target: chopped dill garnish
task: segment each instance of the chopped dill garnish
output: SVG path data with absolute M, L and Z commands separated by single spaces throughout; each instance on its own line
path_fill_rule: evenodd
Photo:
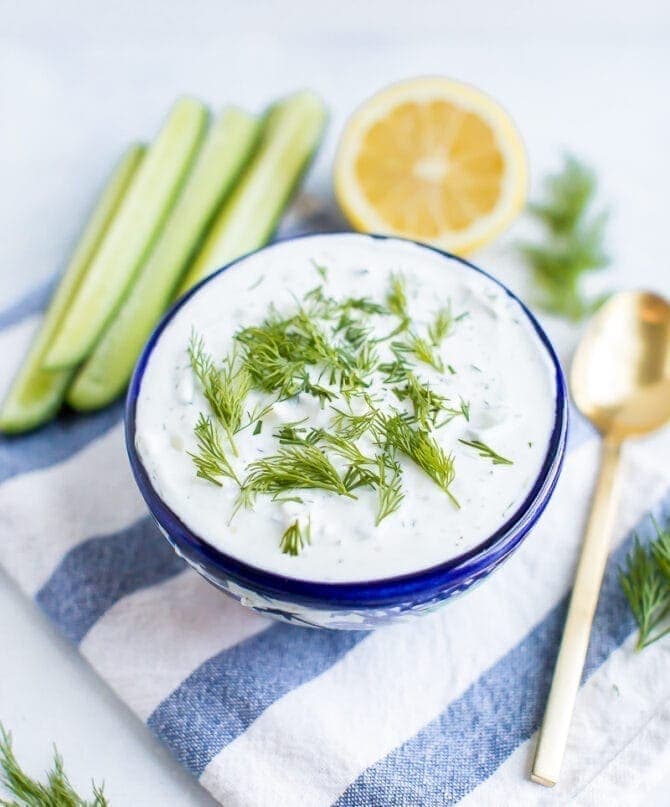
M 406 460 L 415 464 L 460 508 L 451 488 L 456 476 L 454 455 L 435 439 L 435 431 L 459 416 L 470 421 L 470 402 L 441 395 L 420 377 L 422 364 L 455 376 L 454 366 L 444 365 L 439 349 L 467 312 L 454 316 L 450 301 L 436 312 L 425 332 L 417 333 L 410 318 L 405 277 L 392 273 L 383 304 L 365 295 L 337 298 L 325 292 L 323 283 L 309 290 L 284 309 L 271 304 L 263 321 L 239 329 L 234 336 L 234 350 L 219 362 L 206 352 L 202 338 L 193 333 L 188 348 L 191 365 L 211 412 L 201 415 L 194 429 L 198 450 L 191 454 L 198 476 L 218 486 L 228 477 L 240 486 L 231 517 L 241 508 L 253 508 L 258 496 L 268 496 L 275 502 L 300 501 L 299 491 L 313 489 L 356 500 L 355 490 L 365 487 L 377 496 L 376 525 L 397 512 L 403 500 L 403 470 Z M 258 459 L 245 463 L 238 474 L 226 455 L 235 452 L 234 436 L 245 428 L 252 436 L 266 435 L 255 447 Z M 288 400 L 301 404 L 300 396 L 310 396 L 325 410 L 314 420 L 276 421 Z M 281 552 L 296 556 L 311 539 L 310 528 L 296 519 L 285 531 L 280 543 Z M 479 441 L 460 440 L 497 464 L 512 464 Z M 400 321 L 383 337 L 378 339 L 375 318 Z M 323 282 L 327 280 L 326 269 L 313 263 Z M 274 447 L 266 452 L 265 441 L 272 440 Z M 401 403 L 392 405 L 389 393 Z
M 635 537 L 633 547 L 627 557 L 625 565 L 619 569 L 619 582 L 629 604 L 638 626 L 638 636 L 636 646 L 638 651 L 657 641 L 670 633 L 670 529 L 667 525 L 663 530 L 654 520 L 656 537 L 646 545 L 642 545 L 638 537 Z
M 378 504 L 375 525 L 379 526 L 382 520 L 398 510 L 404 497 L 402 489 L 402 469 L 398 462 L 392 459 L 387 454 L 377 456 L 377 476 L 376 485 L 378 493 Z
M 408 319 L 409 315 L 405 281 L 401 274 L 392 274 L 390 278 L 390 288 L 386 297 L 386 304 L 389 311 L 394 315 L 404 320 Z
M 438 347 L 454 330 L 456 320 L 453 315 L 450 300 L 447 306 L 440 308 L 436 315 L 433 322 L 428 328 L 428 336 L 431 343 L 434 347 Z
M 305 527 L 301 526 L 300 522 L 296 519 L 285 531 L 282 536 L 280 543 L 280 548 L 283 553 L 293 556 L 297 556 L 305 546 L 311 543 L 311 525 L 309 521 Z
M 416 420 L 425 430 L 435 426 L 437 419 L 441 412 L 447 411 L 447 399 L 432 390 L 421 382 L 414 373 L 409 372 L 404 387 L 393 387 L 393 392 L 400 401 L 410 400 Z
M 341 437 L 348 440 L 353 440 L 357 439 L 367 432 L 372 430 L 378 415 L 377 410 L 371 408 L 361 413 L 347 412 L 331 406 L 331 409 L 334 413 L 331 420 L 332 425 Z
M 250 286 L 249 286 L 247 290 L 250 291 L 254 290 L 260 286 L 263 282 L 266 276 L 262 275 L 261 275 L 255 283 Z
M 221 478 L 231 478 L 239 484 L 239 480 L 225 453 L 215 423 L 211 418 L 201 413 L 194 428 L 197 444 L 197 453 L 188 452 L 192 458 L 197 471 L 196 475 L 218 486 L 222 486 Z
M 332 463 L 321 449 L 308 444 L 280 448 L 277 453 L 251 463 L 248 467 L 248 474 L 241 487 L 255 492 L 273 495 L 300 489 L 322 489 L 330 492 L 355 498 L 350 494 Z
M 450 422 L 457 416 L 463 416 L 465 420 L 469 422 L 470 418 L 470 404 L 461 397 L 459 407 L 445 407 L 444 410 L 446 418 L 436 425 L 436 429 Z
M 245 368 L 238 365 L 235 352 L 225 358 L 218 370 L 210 354 L 205 351 L 203 339 L 193 332 L 188 347 L 191 366 L 201 386 L 202 390 L 215 418 L 225 431 L 234 454 L 237 455 L 233 435 L 240 429 L 245 399 L 251 388 L 251 377 Z
M 314 268 L 323 280 L 327 280 L 328 276 L 328 271 L 327 267 L 319 264 L 314 260 L 312 259 L 311 263 Z
M 455 468 L 453 455 L 447 454 L 424 429 L 414 429 L 401 415 L 397 414 L 390 417 L 386 417 L 384 422 L 387 443 L 413 460 L 450 498 L 456 507 L 461 507 L 449 489 L 455 478 Z
M 444 372 L 444 364 L 435 347 L 425 339 L 413 333 L 409 334 L 406 342 L 393 342 L 391 346 L 392 350 L 397 354 L 410 353 L 419 361 L 429 365 L 440 372 Z
M 481 441 L 479 440 L 468 441 L 459 438 L 459 442 L 465 445 L 476 449 L 480 457 L 491 459 L 494 465 L 513 465 L 513 461 L 506 458 L 497 453 L 490 447 Z
M 383 315 L 388 313 L 387 308 L 383 305 L 376 302 L 366 297 L 358 298 L 346 298 L 341 304 L 342 311 L 357 311 L 372 315 Z
M 276 429 L 273 435 L 283 445 L 313 445 L 317 443 L 319 438 L 319 430 L 315 429 L 308 429 L 301 424 L 307 423 L 308 417 L 302 420 L 282 424 L 278 429 Z
M 406 380 L 411 370 L 410 364 L 400 355 L 397 352 L 393 361 L 379 364 L 378 370 L 386 375 L 382 381 L 387 384 L 399 384 Z

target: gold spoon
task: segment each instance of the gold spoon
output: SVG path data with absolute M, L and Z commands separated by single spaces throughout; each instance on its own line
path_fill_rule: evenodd
M 593 619 L 603 578 L 618 501 L 618 468 L 622 442 L 628 437 L 645 434 L 658 428 L 670 420 L 670 303 L 658 296 L 649 292 L 627 291 L 616 294 L 601 308 L 587 328 L 574 357 L 571 374 L 571 391 L 576 405 L 603 436 L 601 465 L 553 678 L 531 774 L 531 780 L 546 786 L 554 786 L 558 780 L 575 701 L 581 678 Z

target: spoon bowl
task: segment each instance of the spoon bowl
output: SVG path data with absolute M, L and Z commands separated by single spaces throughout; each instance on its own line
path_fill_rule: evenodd
M 571 390 L 576 406 L 607 439 L 620 441 L 630 436 L 643 434 L 661 427 L 670 417 L 670 303 L 653 293 L 640 291 L 626 291 L 614 295 L 596 314 L 584 335 L 574 358 L 571 374 Z

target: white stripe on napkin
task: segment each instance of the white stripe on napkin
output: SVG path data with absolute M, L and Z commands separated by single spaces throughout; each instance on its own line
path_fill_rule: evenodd
M 175 577 L 151 588 L 141 590 L 120 600 L 93 626 L 80 645 L 81 652 L 98 672 L 143 720 L 147 719 L 157 706 L 198 666 L 212 656 L 273 624 L 270 620 L 242 607 L 208 583 L 194 571 L 186 570 Z
M 663 703 L 658 705 L 647 723 L 644 727 L 582 792 L 575 801 L 575 807 L 602 807 L 602 805 L 615 805 L 620 799 L 621 794 L 628 794 L 628 803 L 645 804 L 648 796 L 667 774 L 670 767 L 670 697 Z
M 46 581 L 68 550 L 87 538 L 119 530 L 146 514 L 146 507 L 133 481 L 124 446 L 123 428 L 119 425 L 65 461 L 45 468 L 8 479 L 0 487 L 0 531 L 13 539 L 0 541 L 0 562 L 27 592 L 34 595 Z
M 591 440 L 571 452 L 555 495 L 533 535 L 498 573 L 476 590 L 448 605 L 443 611 L 415 623 L 384 629 L 360 644 L 324 674 L 283 697 L 264 712 L 246 732 L 221 751 L 208 766 L 200 781 L 229 807 L 240 805 L 292 805 L 297 791 L 307 805 L 329 805 L 361 772 L 415 734 L 521 639 L 566 594 L 587 510 L 598 453 L 597 441 Z M 626 471 L 636 478 L 635 497 L 626 496 L 617 531 L 617 543 L 666 490 L 666 479 L 635 464 Z
M 616 771 L 621 772 L 621 757 L 634 755 L 633 747 L 638 747 L 638 754 L 650 751 L 648 744 L 641 741 L 645 733 L 659 729 L 650 725 L 656 705 L 670 697 L 670 679 L 667 674 L 670 657 L 670 649 L 659 645 L 656 652 L 633 653 L 635 637 L 631 637 L 593 674 L 579 692 L 559 784 L 549 790 L 530 782 L 528 776 L 537 739 L 537 734 L 521 745 L 494 774 L 459 803 L 464 807 L 476 807 L 483 804 L 504 805 L 509 794 L 514 793 L 514 807 L 536 807 L 570 803 L 592 806 L 639 803 L 639 776 L 643 767 L 637 759 L 631 760 L 627 777 L 617 776 Z M 665 747 L 670 754 L 670 733 L 653 753 L 653 767 L 662 773 L 657 752 Z M 613 779 L 617 779 L 616 798 L 609 799 L 604 796 Z

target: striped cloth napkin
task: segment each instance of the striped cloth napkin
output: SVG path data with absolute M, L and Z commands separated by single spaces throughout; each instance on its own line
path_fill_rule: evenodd
M 481 586 L 422 620 L 373 632 L 328 632 L 271 622 L 226 598 L 184 565 L 154 527 L 131 478 L 123 442 L 121 404 L 89 417 L 67 417 L 30 436 L 0 441 L 0 563 L 110 685 L 188 769 L 226 807 L 449 805 L 635 804 L 658 782 L 670 763 L 670 642 L 661 643 L 639 655 L 633 653 L 634 624 L 617 583 L 617 567 L 631 546 L 633 531 L 650 534 L 649 512 L 662 519 L 670 513 L 670 479 L 668 434 L 629 447 L 625 454 L 623 498 L 560 784 L 550 791 L 528 782 L 528 769 L 548 689 L 598 458 L 598 438 L 574 413 L 568 454 L 557 491 L 539 524 L 513 557 Z M 43 289 L 0 312 L 0 382 L 9 380 L 34 329 L 46 295 Z

